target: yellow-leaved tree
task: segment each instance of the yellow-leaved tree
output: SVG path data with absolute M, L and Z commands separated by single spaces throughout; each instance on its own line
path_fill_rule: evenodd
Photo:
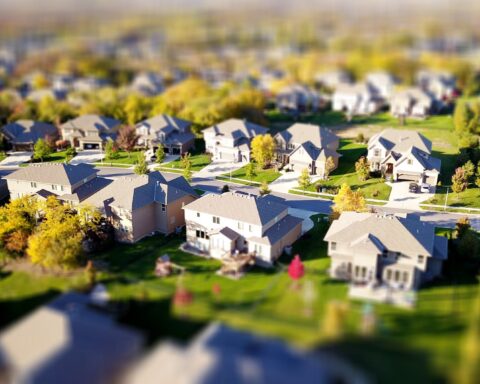
M 254 137 L 251 143 L 252 153 L 252 157 L 261 168 L 264 168 L 271 163 L 272 160 L 274 159 L 276 147 L 275 141 L 269 133 L 264 135 L 259 135 Z
M 338 193 L 334 198 L 334 206 L 332 207 L 333 211 L 337 216 L 343 212 L 347 211 L 364 212 L 367 208 L 365 199 L 362 192 L 358 190 L 354 192 L 350 187 L 350 186 L 344 183 L 341 187 Z

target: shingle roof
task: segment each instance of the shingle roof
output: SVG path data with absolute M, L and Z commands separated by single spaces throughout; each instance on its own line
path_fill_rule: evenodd
M 289 208 L 286 205 L 280 204 L 264 198 L 251 195 L 247 195 L 233 192 L 227 192 L 220 195 L 210 194 L 206 194 L 199 199 L 185 206 L 184 209 L 191 210 L 236 220 L 242 222 L 257 225 L 263 225 L 269 222 Z
M 424 170 L 435 171 L 440 172 L 441 164 L 441 160 L 437 158 L 433 157 L 429 155 L 425 156 L 424 152 L 420 151 L 417 147 L 411 147 L 405 151 L 402 155 L 396 162 L 396 164 L 400 164 L 402 162 L 411 155 L 421 164 Z
M 298 225 L 302 223 L 303 219 L 289 215 L 287 215 L 271 227 L 264 233 L 262 237 L 251 237 L 246 240 L 250 241 L 263 244 L 271 245 L 276 243 Z
M 390 151 L 394 151 L 400 153 L 402 153 L 413 146 L 427 153 L 430 153 L 432 148 L 432 143 L 424 136 L 416 131 L 410 130 L 386 129 L 385 130 L 371 137 L 369 141 L 369 148 L 378 141 L 383 147 Z
M 166 134 L 176 131 L 182 132 L 188 132 L 190 127 L 192 123 L 188 121 L 180 119 L 165 114 L 161 114 L 139 122 L 135 127 L 145 126 L 151 129 L 151 133 L 156 132 L 162 131 Z
M 116 179 L 110 184 L 90 197 L 85 202 L 98 207 L 104 207 L 105 205 L 110 205 L 131 210 L 137 209 L 154 202 L 168 204 L 184 196 L 188 195 L 197 196 L 194 190 L 182 176 L 164 173 L 156 171 L 145 175 L 124 177 Z
M 287 143 L 303 144 L 309 142 L 318 148 L 321 148 L 329 146 L 333 148 L 336 146 L 338 149 L 339 138 L 328 129 L 317 125 L 299 123 L 295 123 L 287 129 L 278 133 Z
M 231 137 L 235 139 L 242 138 L 252 139 L 254 137 L 258 135 L 264 134 L 268 132 L 268 128 L 255 124 L 249 122 L 245 120 L 231 118 L 218 124 L 208 128 L 203 131 L 205 133 L 213 133 L 217 136 Z
M 334 242 L 345 243 L 349 245 L 354 249 L 360 243 L 367 240 L 374 243 L 377 248 L 382 247 L 390 251 L 399 252 L 408 256 L 415 257 L 418 255 L 427 255 L 432 256 L 434 252 L 435 229 L 433 225 L 419 220 L 410 216 L 403 217 L 394 215 L 384 215 L 365 213 L 346 212 L 341 215 L 339 219 L 334 221 L 328 231 L 324 239 L 325 241 Z
M 11 142 L 19 144 L 26 143 L 35 143 L 38 139 L 43 138 L 47 135 L 53 135 L 57 133 L 56 127 L 52 125 L 47 123 L 34 121 L 30 120 L 18 120 L 18 121 L 10 123 L 2 127 L 2 131 Z
M 86 164 L 73 165 L 64 163 L 41 163 L 37 164 L 32 164 L 24 168 L 22 168 L 4 177 L 6 180 L 18 180 L 35 182 L 48 184 L 69 185 L 73 185 L 84 179 L 96 174 L 98 170 L 91 166 Z
M 121 123 L 120 121 L 113 118 L 90 114 L 82 115 L 74 119 L 68 121 L 64 123 L 61 127 L 63 129 L 78 129 L 84 131 L 110 132 L 120 125 Z

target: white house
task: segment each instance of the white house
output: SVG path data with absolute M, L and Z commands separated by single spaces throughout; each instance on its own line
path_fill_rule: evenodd
M 418 132 L 410 130 L 386 129 L 370 138 L 368 145 L 368 153 L 367 157 L 372 171 L 380 171 L 385 175 L 390 176 L 396 181 L 408 180 L 421 183 L 425 182 L 431 185 L 436 185 L 440 171 L 441 161 L 436 158 L 431 156 L 431 151 L 432 145 L 430 141 Z
M 221 259 L 237 252 L 241 252 L 255 254 L 258 265 L 271 265 L 283 252 L 286 247 L 291 245 L 300 237 L 302 220 L 288 214 L 288 206 L 274 202 L 269 197 L 260 197 L 233 192 L 228 192 L 220 195 L 206 194 L 199 199 L 185 206 L 186 237 L 187 245 L 214 258 Z
M 393 93 L 390 99 L 390 113 L 396 117 L 406 117 L 425 118 L 432 112 L 433 101 L 431 97 L 421 89 L 416 87 L 406 89 L 397 91 Z
M 352 84 L 352 79 L 351 75 L 347 72 L 343 70 L 334 70 L 336 71 L 321 72 L 315 75 L 315 80 L 316 84 L 326 87 L 331 90 L 335 90 L 338 87 L 344 85 Z
M 382 101 L 377 96 L 375 92 L 371 86 L 365 83 L 358 83 L 351 85 L 340 85 L 335 91 L 332 98 L 332 110 L 343 112 L 351 116 L 358 115 L 368 115 L 376 112 L 382 107 Z
M 368 84 L 373 88 L 377 95 L 385 100 L 389 99 L 393 92 L 395 85 L 397 82 L 394 76 L 387 72 L 383 71 L 379 71 L 373 72 L 368 73 L 365 80 L 367 84 Z
M 364 284 L 381 284 L 394 289 L 410 290 L 419 288 L 421 284 L 431 280 L 441 274 L 442 265 L 448 256 L 448 242 L 446 237 L 436 235 L 434 225 L 420 220 L 419 216 L 409 215 L 390 215 L 371 213 L 344 212 L 338 220 L 334 220 L 323 240 L 328 242 L 328 255 L 331 259 L 330 276 L 334 278 Z
M 439 108 L 440 107 L 455 97 L 456 91 L 456 80 L 452 73 L 426 70 L 422 70 L 417 73 L 416 80 L 418 86 L 433 98 Z
M 206 144 L 206 151 L 213 155 L 213 160 L 233 162 L 250 162 L 250 143 L 253 138 L 258 135 L 262 135 L 268 133 L 268 128 L 263 127 L 249 122 L 245 120 L 237 119 L 232 118 L 203 130 L 204 139 Z

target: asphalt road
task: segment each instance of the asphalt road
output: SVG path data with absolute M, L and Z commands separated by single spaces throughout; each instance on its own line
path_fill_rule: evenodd
M 324 214 L 330 214 L 331 201 L 297 195 L 278 193 L 270 193 L 269 198 L 285 204 L 292 208 L 301 209 Z M 394 213 L 411 213 L 420 216 L 421 220 L 434 223 L 438 227 L 452 228 L 460 217 L 464 217 L 466 214 L 428 211 L 414 211 L 396 208 L 387 208 L 379 206 L 373 206 L 377 212 Z M 220 192 L 223 186 L 228 183 L 212 179 L 198 178 L 192 178 L 192 185 L 197 188 L 210 192 Z M 99 171 L 98 175 L 107 178 L 117 178 L 119 177 L 133 175 L 133 170 L 129 169 L 125 169 L 104 167 L 98 167 Z M 256 187 L 233 184 L 229 184 L 230 190 L 246 193 L 258 195 L 260 191 Z M 476 230 L 480 231 L 480 215 L 468 215 L 472 225 Z M 0 176 L 2 177 L 12 172 L 13 169 L 0 168 Z

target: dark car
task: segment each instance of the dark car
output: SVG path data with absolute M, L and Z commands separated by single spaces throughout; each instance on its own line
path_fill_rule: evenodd
M 413 193 L 417 193 L 419 188 L 418 184 L 414 183 L 410 183 L 409 186 L 409 192 Z

